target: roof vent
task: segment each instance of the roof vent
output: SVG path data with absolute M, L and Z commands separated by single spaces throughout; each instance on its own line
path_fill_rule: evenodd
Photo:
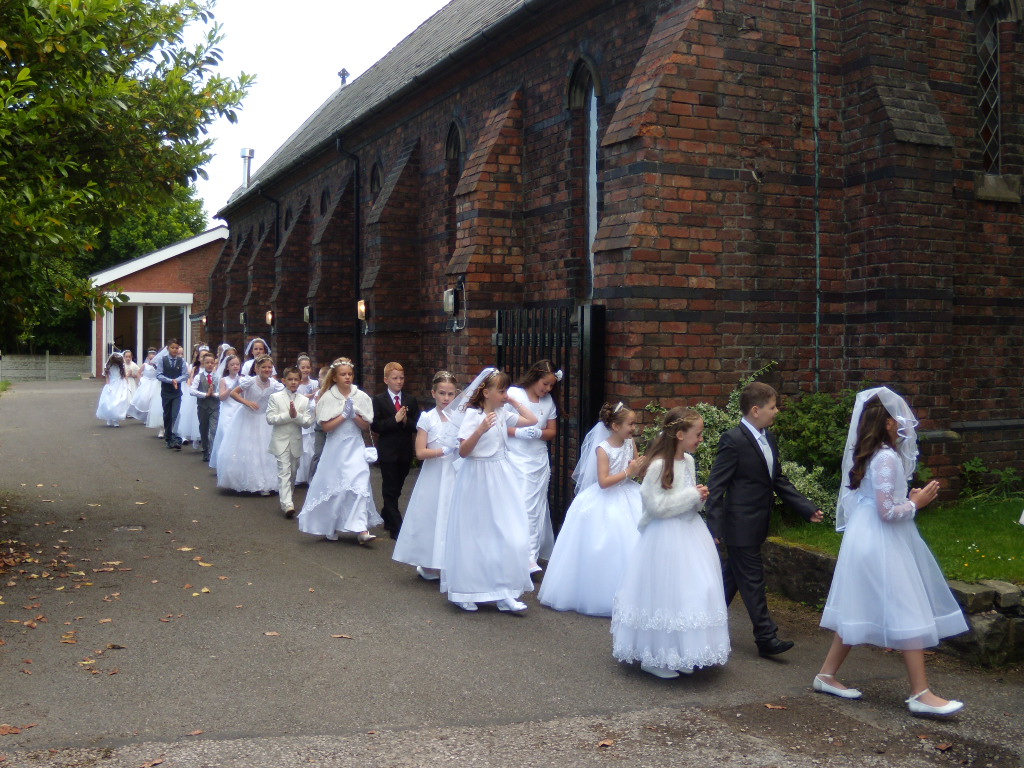
M 243 164 L 243 188 L 248 188 L 250 183 L 251 169 L 252 160 L 254 156 L 254 150 L 250 148 L 242 148 L 240 154 Z

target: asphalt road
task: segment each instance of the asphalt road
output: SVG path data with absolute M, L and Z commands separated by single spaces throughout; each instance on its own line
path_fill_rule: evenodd
M 847 680 L 865 690 L 865 700 L 850 703 L 812 692 L 809 686 L 830 641 L 811 610 L 776 601 L 776 618 L 796 648 L 778 660 L 758 659 L 741 605 L 732 610 L 733 655 L 727 666 L 674 681 L 659 681 L 611 659 L 608 621 L 547 610 L 527 595 L 527 614 L 518 617 L 487 608 L 468 615 L 449 605 L 433 586 L 391 559 L 392 541 L 380 538 L 370 548 L 303 535 L 278 512 L 276 499 L 221 492 L 197 451 L 170 451 L 138 422 L 109 429 L 93 417 L 100 384 L 85 382 L 19 384 L 0 398 L 0 537 L 23 555 L 0 578 L 0 766 L 356 766 L 737 765 L 941 765 L 1018 766 L 1024 757 L 1024 682 L 1019 670 L 978 671 L 940 654 L 930 657 L 936 692 L 968 702 L 961 716 L 940 722 L 912 718 L 904 709 L 905 679 L 899 654 L 858 648 L 847 663 Z

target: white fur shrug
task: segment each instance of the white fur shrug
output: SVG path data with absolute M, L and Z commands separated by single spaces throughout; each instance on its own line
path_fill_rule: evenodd
M 662 459 L 653 459 L 647 469 L 641 487 L 643 513 L 637 528 L 642 531 L 654 518 L 667 518 L 699 511 L 703 503 L 696 488 L 695 465 L 693 457 L 685 453 L 683 458 L 674 462 L 674 481 L 672 489 L 664 489 L 661 485 Z

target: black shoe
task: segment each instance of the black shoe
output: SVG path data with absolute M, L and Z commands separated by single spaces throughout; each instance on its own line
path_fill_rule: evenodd
M 209 455 L 205 454 L 204 454 L 202 458 L 203 463 L 207 463 L 211 460 L 210 459 Z
M 172 449 L 174 447 L 173 443 L 167 441 L 166 446 L 168 449 Z
M 794 647 L 794 641 L 783 641 L 775 637 L 768 641 L 761 642 L 757 643 L 759 655 L 763 657 L 771 657 L 779 655 L 789 650 Z
M 179 451 L 182 450 L 182 443 L 178 442 L 180 443 L 176 443 L 172 446 L 174 449 Z

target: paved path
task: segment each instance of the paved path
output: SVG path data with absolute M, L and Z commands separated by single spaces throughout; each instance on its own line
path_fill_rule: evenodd
M 392 542 L 380 539 L 370 548 L 306 537 L 278 513 L 276 499 L 221 493 L 197 452 L 171 452 L 138 422 L 110 430 L 93 418 L 98 382 L 19 384 L 0 398 L 0 538 L 21 541 L 34 559 L 0 575 L 0 723 L 23 729 L 0 737 L 0 766 L 421 766 L 444 765 L 517 766 L 578 765 L 670 766 L 939 765 L 1017 766 L 1024 755 L 1024 684 L 1018 671 L 980 672 L 940 655 L 932 657 L 933 683 L 939 693 L 968 701 L 964 714 L 945 723 L 917 720 L 906 714 L 904 673 L 898 654 L 858 649 L 848 663 L 849 680 L 865 690 L 865 700 L 849 703 L 811 692 L 809 685 L 829 642 L 812 611 L 779 602 L 775 616 L 797 647 L 776 662 L 757 658 L 741 605 L 732 610 L 733 656 L 727 666 L 671 682 L 659 681 L 611 659 L 608 621 L 549 611 L 529 596 L 526 616 L 512 616 L 487 608 L 469 616 L 447 604 L 435 588 L 390 559 Z

